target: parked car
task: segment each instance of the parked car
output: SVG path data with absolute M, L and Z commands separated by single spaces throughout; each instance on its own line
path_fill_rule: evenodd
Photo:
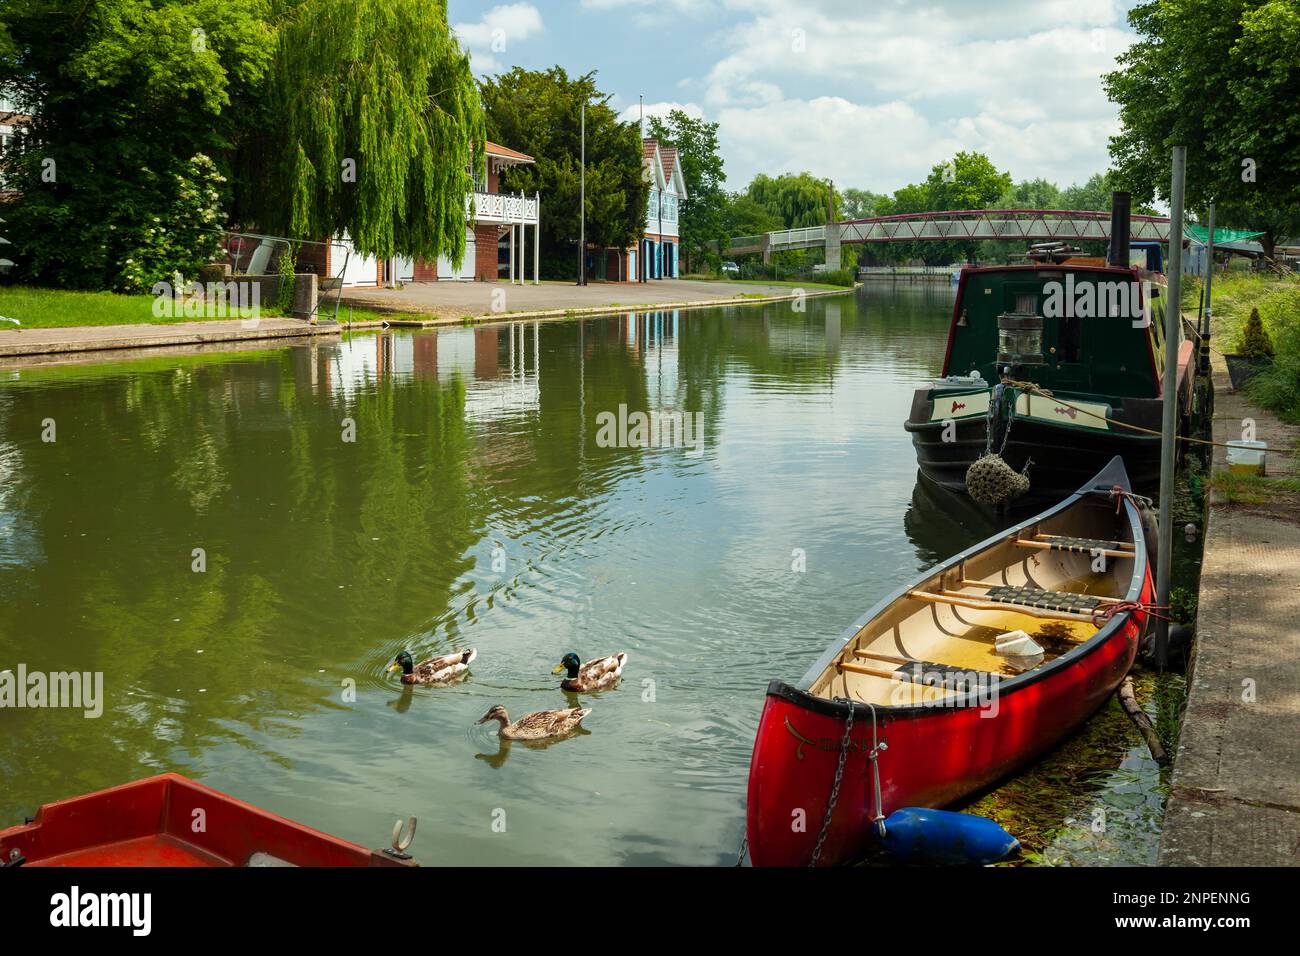
M 733 261 L 722 262 L 721 269 L 723 276 L 732 277 L 739 277 L 740 273 L 740 269 L 737 263 Z

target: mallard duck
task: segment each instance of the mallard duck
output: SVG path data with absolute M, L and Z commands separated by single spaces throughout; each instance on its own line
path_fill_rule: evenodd
M 575 692 L 588 692 L 613 686 L 621 677 L 621 673 L 627 659 L 627 653 L 620 653 L 596 659 L 583 664 L 575 653 L 569 652 L 553 670 L 555 674 L 567 672 L 567 678 L 560 683 L 563 690 Z
M 387 669 L 389 673 L 401 668 L 402 672 L 401 682 L 405 684 L 421 684 L 444 683 L 463 676 L 467 672 L 469 664 L 478 656 L 475 648 L 453 654 L 432 658 L 414 665 L 412 656 L 405 650 L 399 653 Z
M 499 736 L 514 740 L 532 740 L 563 735 L 576 730 L 581 721 L 592 711 L 588 708 L 576 708 L 552 711 L 541 711 L 528 714 L 511 723 L 505 707 L 497 704 L 475 723 L 482 724 L 494 719 L 500 723 Z

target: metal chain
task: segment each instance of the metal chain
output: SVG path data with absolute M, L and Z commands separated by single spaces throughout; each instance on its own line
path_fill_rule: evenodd
M 848 705 L 848 714 L 845 721 L 845 732 L 841 744 L 839 757 L 827 808 L 808 867 L 817 866 L 829 828 L 838 797 L 851 740 L 851 734 L 853 725 L 854 703 L 846 698 L 835 698 L 836 701 L 842 701 Z
M 747 828 L 743 835 L 737 860 L 734 867 L 742 867 L 746 856 L 748 845 L 748 839 Z

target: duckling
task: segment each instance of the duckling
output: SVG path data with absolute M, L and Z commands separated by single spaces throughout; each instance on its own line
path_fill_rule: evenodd
M 553 670 L 555 674 L 567 672 L 567 678 L 560 683 L 563 690 L 574 692 L 587 692 L 611 687 L 618 682 L 627 659 L 627 653 L 620 653 L 596 659 L 583 664 L 575 653 L 569 652 Z
M 581 721 L 592 712 L 590 708 L 576 708 L 553 711 L 541 711 L 528 714 L 511 723 L 505 706 L 497 704 L 475 723 L 481 724 L 494 719 L 500 723 L 499 736 L 510 740 L 532 740 L 563 735 L 576 730 Z
M 402 672 L 401 682 L 405 684 L 423 684 L 444 683 L 461 677 L 466 674 L 469 664 L 476 659 L 477 653 L 475 648 L 453 654 L 432 658 L 414 665 L 412 656 L 405 650 L 399 653 L 387 669 L 388 674 L 401 668 Z

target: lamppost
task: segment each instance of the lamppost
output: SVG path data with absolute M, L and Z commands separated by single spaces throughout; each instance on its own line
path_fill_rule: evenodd
M 585 286 L 587 282 L 585 267 L 585 111 L 586 101 L 585 96 L 581 106 L 580 161 L 580 236 L 578 254 L 578 286 Z

